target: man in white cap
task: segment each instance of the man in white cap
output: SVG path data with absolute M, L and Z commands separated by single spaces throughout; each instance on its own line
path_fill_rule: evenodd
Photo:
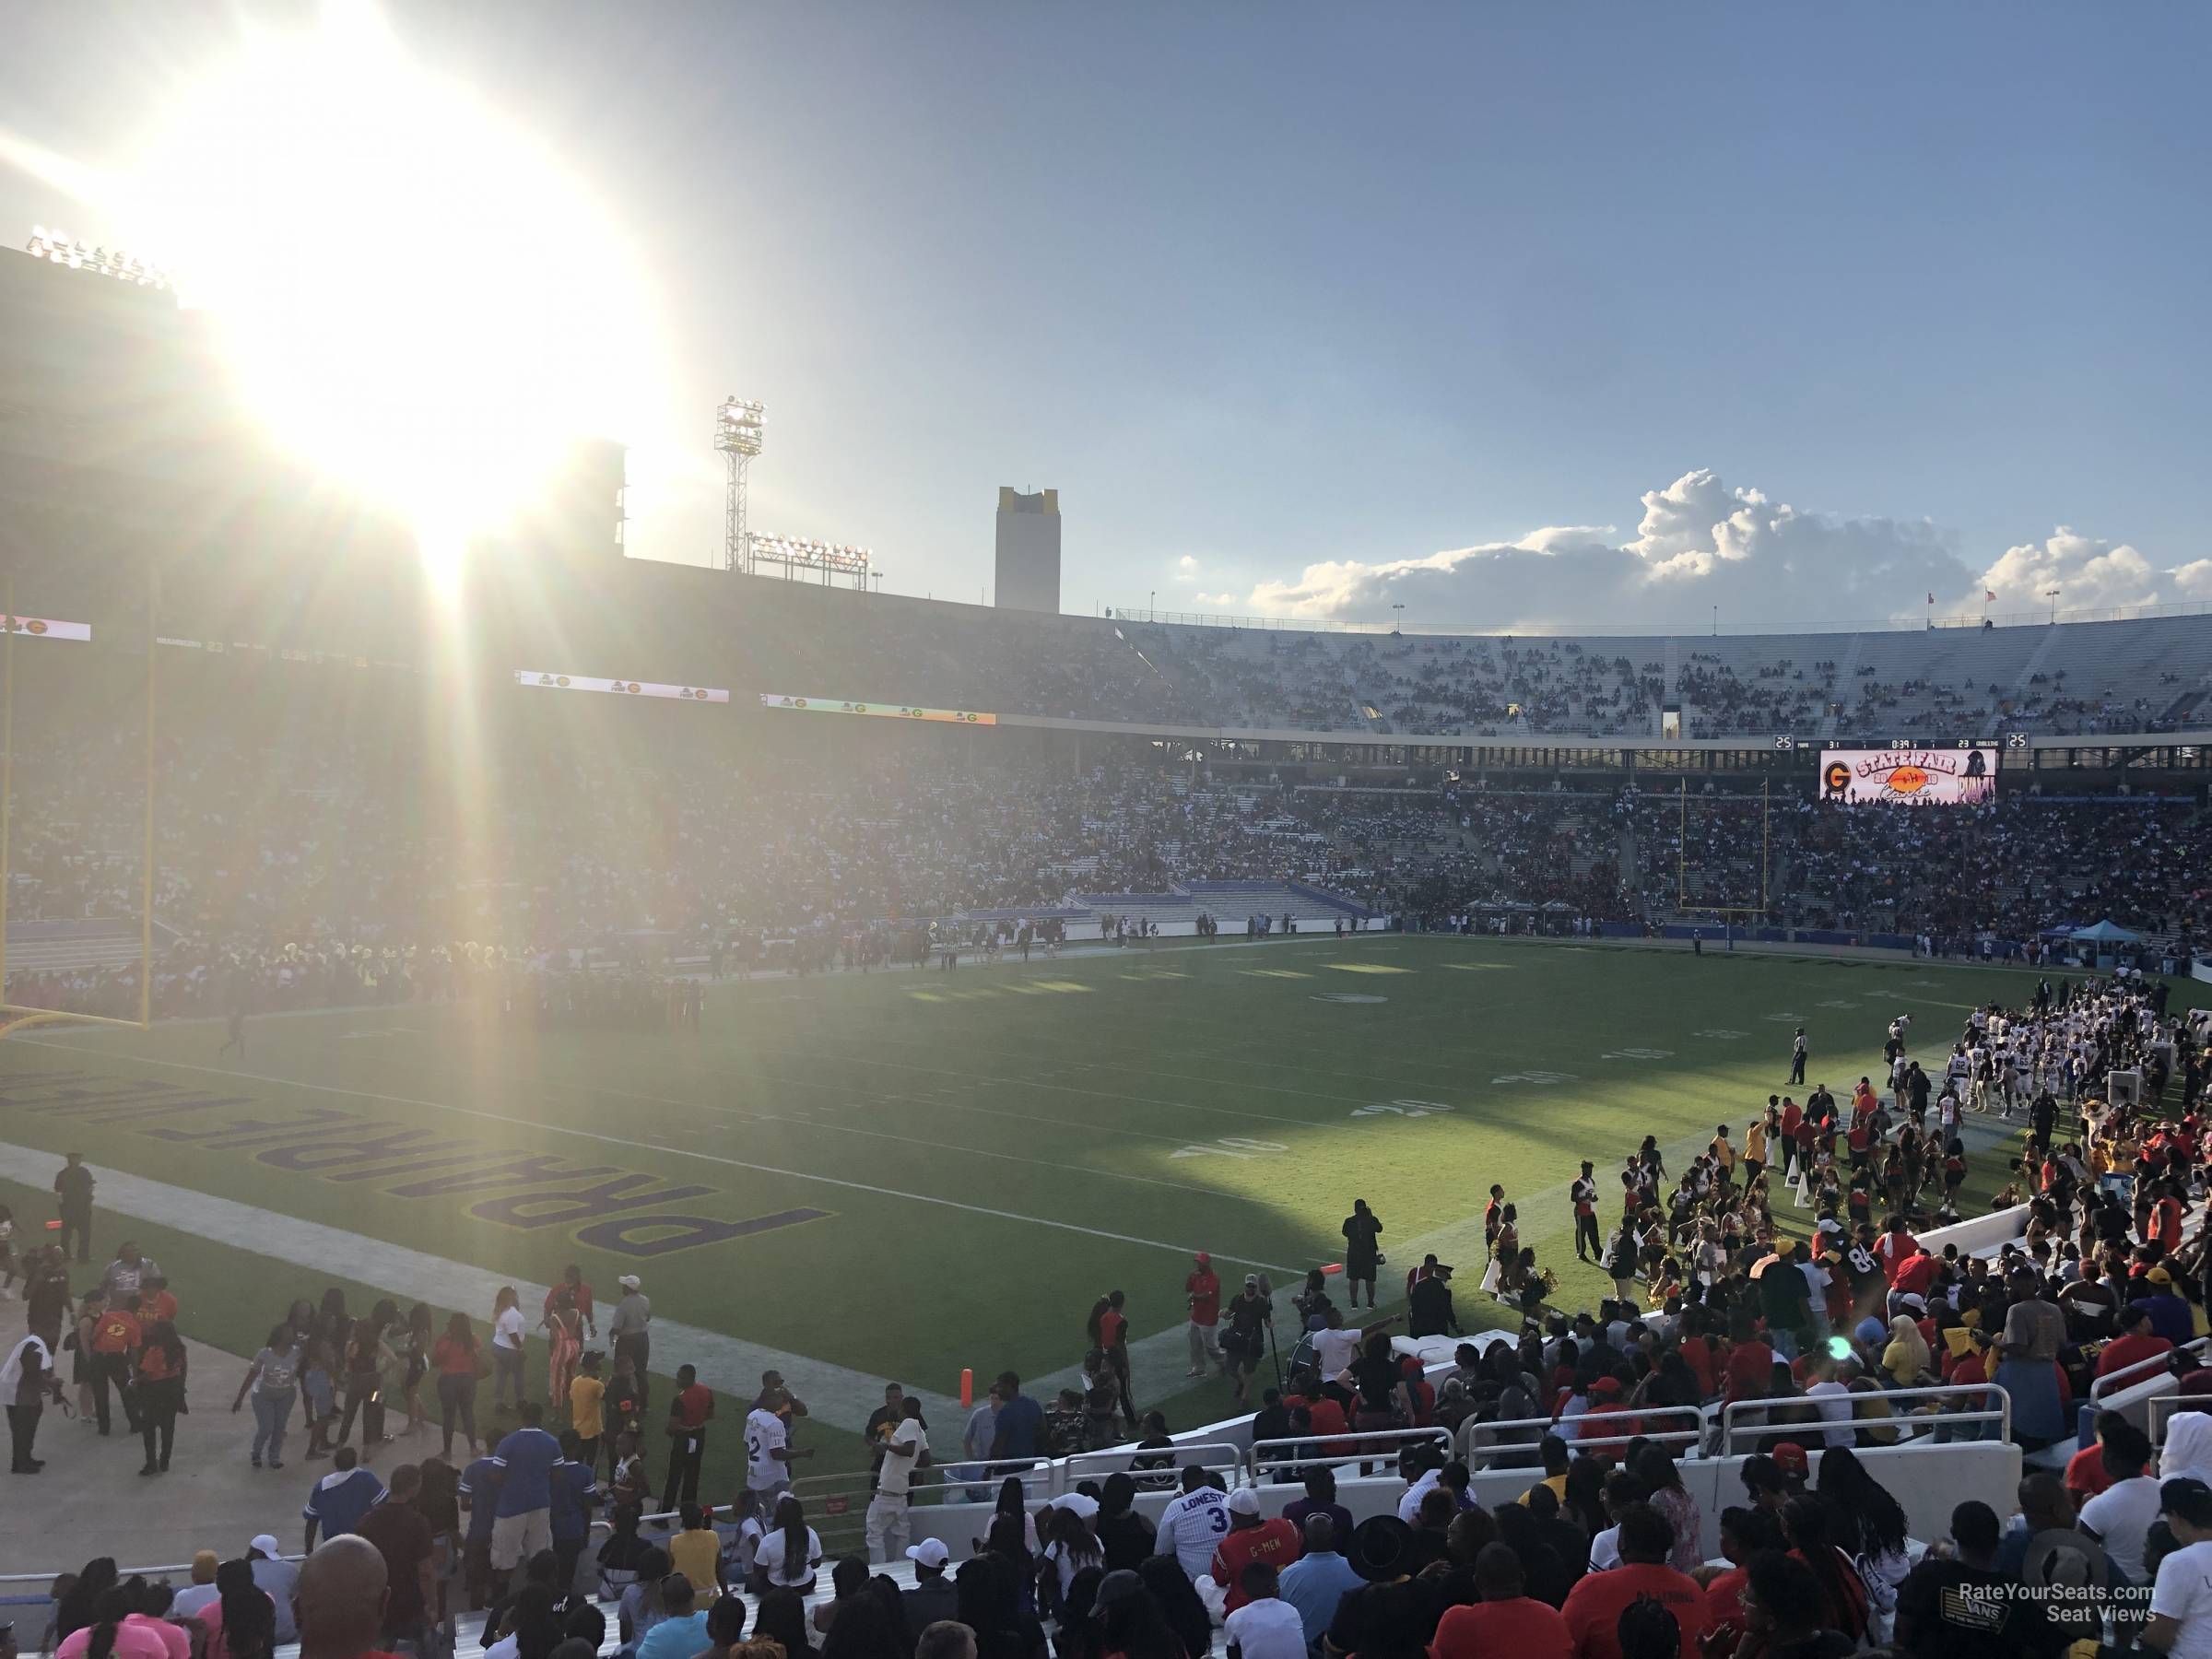
M 293 1602 L 298 1578 L 297 1567 L 282 1559 L 279 1544 L 274 1535 L 264 1533 L 251 1539 L 247 1557 L 256 1586 L 269 1596 L 274 1605 L 276 1618 L 275 1641 L 280 1644 L 298 1641 Z
M 958 1618 L 958 1596 L 956 1583 L 947 1571 L 950 1554 L 943 1540 L 932 1537 L 906 1548 L 904 1554 L 914 1565 L 914 1587 L 900 1593 L 901 1607 L 910 1639 L 918 1639 L 922 1631 L 935 1622 Z
M 616 1359 L 628 1355 L 631 1359 L 641 1408 L 649 1404 L 648 1363 L 650 1349 L 649 1328 L 652 1315 L 650 1300 L 642 1294 L 641 1278 L 634 1275 L 624 1275 L 617 1281 L 622 1293 L 607 1326 Z

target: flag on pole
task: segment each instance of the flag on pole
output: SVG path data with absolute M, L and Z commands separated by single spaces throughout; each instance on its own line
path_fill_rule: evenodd
M 1994 602 L 1997 596 L 1994 590 L 1985 590 L 1985 603 Z
M 1932 606 L 1936 602 L 1936 597 L 1932 592 L 1927 594 L 1927 604 Z

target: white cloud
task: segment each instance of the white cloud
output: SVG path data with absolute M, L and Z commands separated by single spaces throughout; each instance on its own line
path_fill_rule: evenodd
M 1179 568 L 1185 571 L 1194 572 L 1199 567 L 1199 562 L 1194 556 L 1185 554 L 1179 560 Z
M 1711 621 L 1716 605 L 1723 621 L 1801 629 L 1850 621 L 1926 615 L 1931 593 L 1941 616 L 2039 609 L 2049 588 L 2060 586 L 2062 607 L 2111 607 L 2212 594 L 2212 559 L 2161 573 L 2135 547 L 2093 540 L 2061 526 L 2042 544 L 2014 547 L 1985 565 L 1961 549 L 1954 534 L 1925 520 L 1838 516 L 1775 502 L 1756 488 L 1729 488 L 1714 471 L 1700 468 L 1643 495 L 1635 537 L 1621 544 L 1613 526 L 1551 526 L 1517 538 L 1391 561 L 1334 560 L 1309 565 L 1297 579 L 1256 583 L 1249 604 L 1262 613 L 1355 620 L 1386 620 L 1402 602 L 1408 620 L 1500 629 L 1606 624 L 1692 627 Z
M 1193 596 L 1199 605 L 1226 607 L 1239 606 L 1240 602 L 1236 594 L 1227 592 L 1213 594 L 1199 592 Z
M 2134 547 L 2086 537 L 2061 525 L 2041 543 L 2011 547 L 1986 570 L 1983 578 L 1984 590 L 1996 592 L 1995 608 L 2019 608 L 2048 605 L 2050 590 L 2058 589 L 2061 608 L 2100 608 L 2144 606 L 2167 602 L 2173 594 L 2147 558 Z

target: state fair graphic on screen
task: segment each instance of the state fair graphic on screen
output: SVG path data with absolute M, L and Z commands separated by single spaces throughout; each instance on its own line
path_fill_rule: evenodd
M 1995 799 L 1995 755 L 1994 749 L 1978 744 L 1950 748 L 1886 747 L 1828 748 L 1821 751 L 1819 780 L 1821 799 L 1849 805 L 1875 804 L 1912 806 L 1970 806 L 1989 804 Z

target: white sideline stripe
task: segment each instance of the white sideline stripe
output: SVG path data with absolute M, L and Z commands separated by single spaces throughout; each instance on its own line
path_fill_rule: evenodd
M 285 1088 L 428 1108 L 548 1134 L 561 1135 L 624 1147 L 646 1147 L 682 1157 L 767 1174 L 920 1203 L 1189 1256 L 1201 1247 L 1172 1243 L 850 1180 L 756 1163 L 722 1155 L 700 1152 L 439 1101 L 297 1080 L 266 1075 L 95 1049 L 109 1058 L 133 1064 L 266 1082 Z M 1220 1252 L 1223 1260 L 1287 1274 L 1303 1271 Z M 82 1044 L 19 1037 L 14 1041 L 79 1053 L 87 1052 Z
M 98 1204 L 106 1209 L 310 1269 L 372 1285 L 399 1297 L 466 1311 L 488 1309 L 510 1277 L 370 1237 L 102 1167 L 98 1175 Z M 861 1433 L 869 1413 L 882 1404 L 885 1379 L 656 1316 L 652 1323 L 652 1369 L 665 1376 L 688 1362 L 721 1394 L 747 1399 L 762 1371 L 779 1370 L 816 1418 L 839 1428 Z M 49 1181 L 54 1154 L 0 1141 L 0 1174 L 37 1188 Z M 966 1421 L 957 1398 L 919 1392 L 933 1420 L 948 1426 Z M 738 1432 L 733 1414 L 724 1413 L 724 1433 Z M 524 1306 L 533 1306 L 542 1289 L 524 1291 Z

